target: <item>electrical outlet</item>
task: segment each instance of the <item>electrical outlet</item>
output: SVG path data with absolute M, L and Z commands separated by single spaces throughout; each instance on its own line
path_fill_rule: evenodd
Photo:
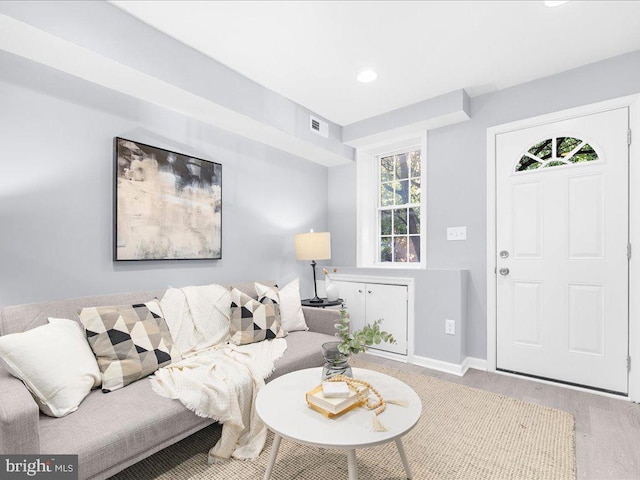
M 447 227 L 447 241 L 459 241 L 466 240 L 466 226 L 462 226 L 458 227 Z
M 451 335 L 455 335 L 455 320 L 446 319 L 445 322 L 445 334 Z

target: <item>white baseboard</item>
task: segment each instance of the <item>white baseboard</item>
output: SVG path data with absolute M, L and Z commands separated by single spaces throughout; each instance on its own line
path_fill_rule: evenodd
M 486 360 L 473 357 L 466 357 L 461 364 L 457 364 L 420 356 L 414 354 L 413 359 L 413 364 L 427 368 L 458 376 L 463 376 L 467 371 L 470 368 L 487 371 L 487 364 Z
M 466 370 L 463 371 L 462 365 L 452 363 L 420 356 L 414 354 L 413 360 L 413 364 L 427 368 L 459 376 L 463 376 Z
M 391 352 L 388 352 L 371 348 L 367 348 L 366 353 L 372 355 L 397 361 L 404 363 L 411 363 L 408 358 L 408 356 Z
M 488 367 L 487 366 L 487 359 L 481 359 L 474 357 L 466 357 L 463 363 L 464 366 L 466 362 L 467 369 L 470 368 L 483 371 L 487 371 Z

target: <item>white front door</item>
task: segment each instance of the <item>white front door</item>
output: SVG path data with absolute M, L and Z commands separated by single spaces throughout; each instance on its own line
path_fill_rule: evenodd
M 627 107 L 496 135 L 496 183 L 497 347 L 496 356 L 497 368 L 622 393 L 627 393 L 628 318 L 628 150 L 627 137 L 629 112 Z

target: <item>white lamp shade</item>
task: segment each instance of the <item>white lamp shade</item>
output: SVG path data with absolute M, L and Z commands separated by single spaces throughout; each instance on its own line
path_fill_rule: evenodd
M 330 232 L 311 232 L 309 233 L 296 234 L 294 239 L 295 243 L 296 259 L 299 260 L 326 260 L 331 258 L 331 251 Z

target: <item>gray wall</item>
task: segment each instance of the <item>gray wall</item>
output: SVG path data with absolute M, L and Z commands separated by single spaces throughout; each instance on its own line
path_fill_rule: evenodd
M 427 262 L 429 270 L 452 269 L 468 269 L 467 304 L 466 355 L 486 359 L 486 131 L 488 127 L 565 109 L 640 92 L 640 50 L 631 53 L 496 92 L 471 99 L 471 120 L 428 132 L 427 173 Z M 339 266 L 356 266 L 356 241 L 355 164 L 329 169 L 329 225 L 334 241 L 334 265 Z M 418 337 L 419 332 L 438 331 L 443 320 L 427 314 L 416 319 L 416 323 L 438 323 L 417 329 L 416 347 L 426 344 L 425 351 L 443 360 L 450 358 L 449 350 L 438 348 L 440 338 Z M 446 241 L 446 227 L 463 225 L 467 226 L 467 241 L 450 242 Z M 393 276 L 413 276 L 417 278 L 424 274 L 409 270 L 390 270 L 387 274 Z M 433 298 L 425 291 L 417 292 L 418 298 L 430 298 L 432 302 L 448 301 L 450 295 Z M 441 311 L 441 305 L 432 304 L 428 307 L 430 312 Z M 429 287 L 422 281 L 422 289 Z
M 195 121 L 4 53 L 0 55 L 0 226 L 0 305 L 79 295 L 202 283 L 271 278 L 282 282 L 301 274 L 304 295 L 311 291 L 307 266 L 294 261 L 291 237 L 296 232 L 329 227 L 333 237 L 333 265 L 354 268 L 356 261 L 356 219 L 355 164 L 327 169 Z M 470 121 L 428 132 L 427 177 L 428 272 L 384 271 L 393 276 L 410 275 L 439 282 L 437 270 L 469 270 L 467 289 L 466 355 L 486 358 L 486 226 L 486 129 L 490 126 L 640 91 L 640 51 L 472 99 Z M 111 263 L 112 136 L 124 136 L 223 163 L 223 261 L 116 264 Z M 306 112 L 225 68 L 130 17 L 105 2 L 0 2 L 0 11 L 206 97 L 302 137 L 287 111 L 304 116 Z M 426 313 L 416 319 L 422 355 L 445 360 L 454 357 L 431 332 L 443 330 L 444 298 L 455 298 L 455 293 L 426 298 L 430 288 L 426 280 L 419 283 Z M 467 242 L 446 242 L 446 227 L 467 225 Z M 344 152 L 344 145 L 324 145 L 320 138 L 312 139 L 327 148 Z M 339 127 L 332 126 L 332 142 L 338 137 Z
M 329 138 L 324 138 L 309 131 L 309 114 L 313 113 L 318 119 L 322 117 L 232 70 L 209 57 L 151 27 L 106 1 L 36 1 L 32 2 L 0 0 L 0 12 L 28 24 L 157 78 L 266 124 L 271 125 L 300 139 L 317 145 L 349 159 L 353 159 L 353 149 L 341 142 L 342 131 L 341 127 L 323 118 L 329 124 Z
M 304 294 L 312 289 L 308 264 L 296 261 L 293 248 L 293 234 L 313 228 L 323 231 L 327 226 L 327 168 L 227 133 L 188 118 L 0 51 L 0 229 L 0 305 L 5 305 L 92 294 L 111 293 L 217 282 L 221 283 L 258 279 L 274 279 L 282 283 L 300 275 Z M 223 259 L 218 261 L 181 261 L 112 263 L 113 136 L 120 136 L 223 163 Z

